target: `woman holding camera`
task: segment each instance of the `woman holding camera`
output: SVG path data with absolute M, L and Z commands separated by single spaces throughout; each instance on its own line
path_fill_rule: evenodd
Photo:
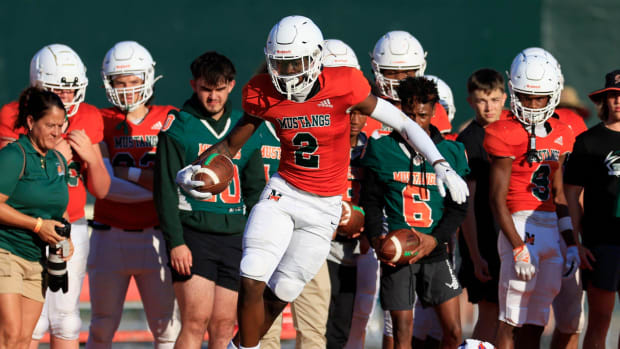
M 42 309 L 46 287 L 43 277 L 43 265 L 46 244 L 55 245 L 66 239 L 56 232 L 65 227 L 59 220 L 65 215 L 68 199 L 66 160 L 61 154 L 53 149 L 60 137 L 66 120 L 63 103 L 55 93 L 31 87 L 23 91 L 19 100 L 19 112 L 15 127 L 26 127 L 27 134 L 0 150 L 0 167 L 3 173 L 0 177 L 0 348 L 27 348 L 34 328 Z M 74 249 L 69 240 L 70 253 L 61 257 L 64 261 L 68 260 Z

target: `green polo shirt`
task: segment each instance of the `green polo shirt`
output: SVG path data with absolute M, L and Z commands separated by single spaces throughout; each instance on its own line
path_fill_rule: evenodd
M 66 209 L 68 202 L 67 176 L 65 175 L 66 161 L 60 154 L 49 150 L 45 156 L 38 153 L 26 136 L 21 135 L 19 139 L 0 150 L 0 168 L 2 172 L 0 179 L 0 193 L 9 196 L 6 204 L 26 215 L 46 219 L 56 219 L 61 218 Z M 0 223 L 0 248 L 4 249 L 29 261 L 37 261 L 43 258 L 45 243 L 31 230 L 18 228 Z M 21 168 L 25 169 L 20 179 Z M 18 143 L 22 145 L 24 153 L 19 147 Z M 24 154 L 26 159 L 25 168 L 24 167 Z

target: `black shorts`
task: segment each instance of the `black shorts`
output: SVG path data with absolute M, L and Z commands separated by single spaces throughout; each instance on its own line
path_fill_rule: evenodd
M 487 262 L 491 279 L 483 283 L 475 276 L 473 263 L 468 252 L 463 250 L 468 248 L 465 244 L 459 244 L 459 250 L 461 253 L 461 264 L 458 273 L 458 278 L 461 283 L 463 288 L 467 289 L 468 302 L 476 304 L 482 301 L 486 301 L 498 304 L 498 291 L 500 268 L 501 264 L 496 247 L 495 251 L 485 258 Z
M 217 285 L 237 292 L 239 289 L 240 278 L 239 267 L 242 255 L 242 240 L 243 234 L 231 235 L 203 233 L 184 226 L 184 240 L 192 254 L 192 261 L 191 274 L 201 276 L 212 281 Z M 180 282 L 189 280 L 191 276 L 180 275 L 168 264 L 172 273 L 172 278 L 173 282 Z
M 415 296 L 414 291 L 418 296 L 423 306 L 425 307 L 438 305 L 461 294 L 462 290 L 454 272 L 448 260 L 444 259 L 436 262 L 421 264 L 414 264 L 392 267 L 383 263 L 381 265 L 381 276 L 380 295 L 381 305 L 384 310 L 412 310 L 415 303 Z
M 590 249 L 596 261 L 592 263 L 593 270 L 589 270 L 583 269 L 582 272 L 584 289 L 585 287 L 587 291 L 587 286 L 591 283 L 594 287 L 613 292 L 617 292 L 620 291 L 620 246 L 612 245 L 601 245 L 590 248 Z

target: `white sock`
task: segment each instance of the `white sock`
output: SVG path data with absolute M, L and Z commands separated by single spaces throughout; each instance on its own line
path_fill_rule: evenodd
M 257 346 L 251 347 L 245 347 L 240 345 L 239 348 L 240 349 L 259 349 L 260 347 L 260 342 Z
M 228 345 L 227 348 L 228 349 L 238 349 L 238 347 L 234 344 L 233 340 L 231 340 Z

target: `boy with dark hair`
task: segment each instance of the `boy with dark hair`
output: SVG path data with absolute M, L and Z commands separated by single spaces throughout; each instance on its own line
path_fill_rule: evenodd
M 489 175 L 490 163 L 483 145 L 486 126 L 500 119 L 504 104 L 507 97 L 504 88 L 504 80 L 501 74 L 493 69 L 484 68 L 474 72 L 467 80 L 468 101 L 475 114 L 474 120 L 458 135 L 457 141 L 464 144 L 468 157 L 471 172 L 466 178 L 471 196 L 466 218 L 461 226 L 459 241 L 462 263 L 459 272 L 459 280 L 468 291 L 468 301 L 478 305 L 478 319 L 471 338 L 494 343 L 498 322 L 498 289 L 500 262 L 497 250 L 497 240 L 499 228 L 492 215 L 489 205 Z
M 162 228 L 168 247 L 174 288 L 181 312 L 182 329 L 176 344 L 182 348 L 200 347 L 206 329 L 209 333 L 209 347 L 224 349 L 232 337 L 236 320 L 237 297 L 239 284 L 239 265 L 241 258 L 242 235 L 249 210 L 257 201 L 260 193 L 265 185 L 259 139 L 255 136 L 238 152 L 231 159 L 235 167 L 235 174 L 229 188 L 216 195 L 195 192 L 193 196 L 179 190 L 175 181 L 177 171 L 189 164 L 205 149 L 221 140 L 241 117 L 241 113 L 232 109 L 232 104 L 228 98 L 235 84 L 235 68 L 229 59 L 215 52 L 207 52 L 196 59 L 191 65 L 193 77 L 190 83 L 194 93 L 179 112 L 171 112 L 160 133 L 156 156 L 155 189 L 154 196 Z
M 458 297 L 461 289 L 448 259 L 446 243 L 465 216 L 467 203 L 458 204 L 449 198 L 442 198 L 439 193 L 434 170 L 423 156 L 417 152 L 396 132 L 377 139 L 371 138 L 362 161 L 365 170 L 360 203 L 366 211 L 365 232 L 376 250 L 380 250 L 384 208 L 389 231 L 413 227 L 420 240 L 420 244 L 413 252 L 414 257 L 410 264 L 394 266 L 383 262 L 381 278 L 381 304 L 384 309 L 389 310 L 392 318 L 394 339 L 394 348 L 410 348 L 412 335 L 412 311 L 415 299 L 413 292 L 417 293 L 424 307 L 432 306 L 438 314 L 443 331 L 441 348 L 454 348 L 461 342 L 461 332 Z M 409 78 L 400 81 L 397 91 L 401 101 L 403 112 L 427 132 L 441 153 L 459 175 L 466 175 L 469 171 L 463 146 L 459 143 L 444 140 L 437 128 L 431 125 L 430 120 L 434 115 L 438 94 L 435 83 L 423 77 Z

